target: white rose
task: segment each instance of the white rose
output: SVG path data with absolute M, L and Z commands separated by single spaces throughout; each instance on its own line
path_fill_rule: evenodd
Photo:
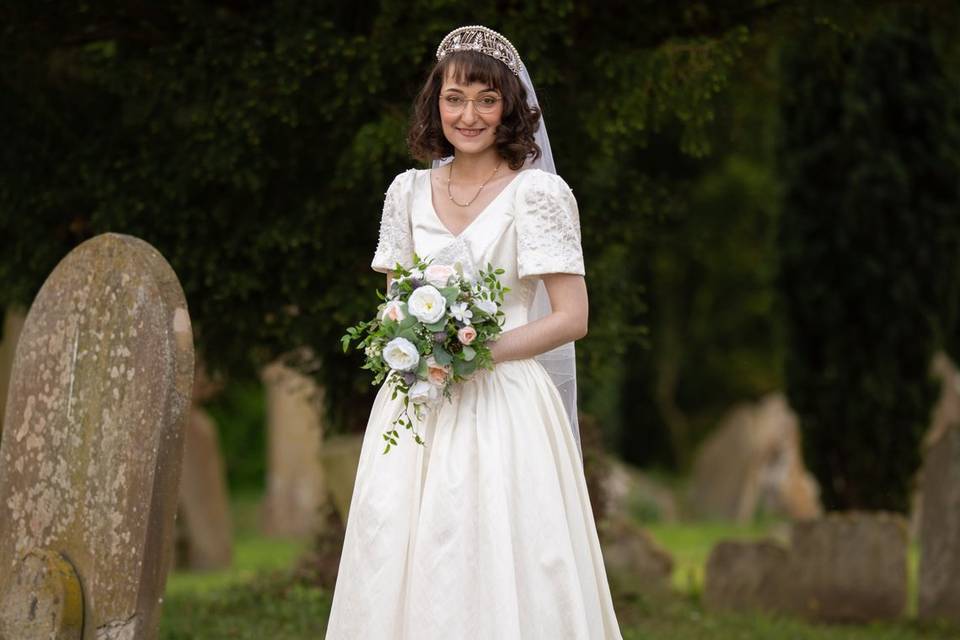
M 431 284 L 437 287 L 443 287 L 447 285 L 451 277 L 456 274 L 452 266 L 442 264 L 428 266 L 425 270 L 424 275 L 425 279 Z
M 440 388 L 424 380 L 418 380 L 408 391 L 408 399 L 415 404 L 430 404 L 436 401 L 440 396 L 441 391 Z
M 397 337 L 388 342 L 384 348 L 382 353 L 382 357 L 391 368 L 398 371 L 410 371 L 417 367 L 420 357 L 417 348 L 413 343 L 406 339 L 401 337 Z
M 398 300 L 390 300 L 385 305 L 381 314 L 381 321 L 389 319 L 399 322 L 403 320 L 406 316 L 404 303 Z
M 425 285 L 413 291 L 408 300 L 407 305 L 409 312 L 419 320 L 426 324 L 432 324 L 443 318 L 446 311 L 446 301 L 438 290 L 434 287 L 430 285 Z
M 495 315 L 497 311 L 497 304 L 490 300 L 482 299 L 474 301 L 474 305 L 481 311 L 491 316 Z

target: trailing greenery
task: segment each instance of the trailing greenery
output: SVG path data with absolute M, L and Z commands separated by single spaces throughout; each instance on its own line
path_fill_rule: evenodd
M 808 40 L 784 57 L 784 80 L 789 89 L 782 106 L 783 130 L 780 155 L 785 186 L 784 206 L 780 229 L 781 277 L 789 337 L 786 373 L 790 402 L 801 418 L 805 458 L 820 482 L 825 506 L 835 509 L 852 508 L 906 510 L 935 391 L 926 375 L 933 352 L 944 345 L 945 329 L 954 327 L 944 313 L 957 305 L 960 244 L 960 164 L 956 92 L 932 43 L 928 20 L 921 13 L 898 12 L 864 42 L 837 36 Z

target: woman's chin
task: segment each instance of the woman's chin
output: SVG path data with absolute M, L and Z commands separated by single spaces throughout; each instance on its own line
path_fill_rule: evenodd
M 461 137 L 458 141 L 452 144 L 455 150 L 460 153 L 474 155 L 484 153 L 493 147 L 493 140 L 465 140 Z

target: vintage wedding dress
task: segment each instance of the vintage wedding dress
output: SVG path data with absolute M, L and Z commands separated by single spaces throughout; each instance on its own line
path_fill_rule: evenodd
M 326 636 L 328 640 L 604 640 L 620 638 L 579 453 L 561 398 L 543 367 L 534 359 L 500 362 L 493 371 L 483 370 L 454 389 L 452 403 L 445 401 L 417 426 L 427 446 L 416 445 L 409 431 L 400 427 L 400 443 L 384 455 L 382 433 L 400 412 L 401 400 L 391 400 L 391 388 L 385 383 L 376 397 L 364 437 Z M 512 290 L 504 297 L 505 331 L 526 324 L 539 274 L 584 273 L 577 206 L 571 190 L 559 176 L 530 168 L 517 174 L 461 234 L 454 236 L 444 226 L 433 209 L 429 170 L 410 170 L 396 177 L 387 192 L 373 269 L 386 273 L 398 262 L 409 267 L 414 252 L 437 263 L 460 263 L 468 274 L 492 264 L 505 270 L 500 281 Z

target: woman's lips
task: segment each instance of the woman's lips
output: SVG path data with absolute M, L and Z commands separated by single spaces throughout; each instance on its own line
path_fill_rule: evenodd
M 459 128 L 457 129 L 463 136 L 472 138 L 478 136 L 482 133 L 483 129 L 467 129 Z

